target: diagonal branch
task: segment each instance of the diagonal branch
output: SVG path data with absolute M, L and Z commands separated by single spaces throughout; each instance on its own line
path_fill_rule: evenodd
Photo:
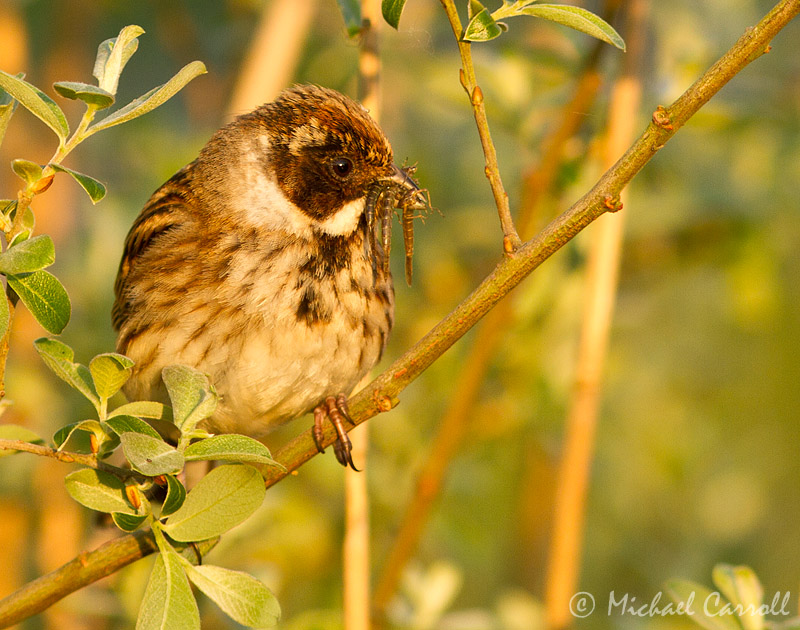
M 535 269 L 599 216 L 617 207 L 619 194 L 631 180 L 682 126 L 737 73 L 767 50 L 773 37 L 800 12 L 800 0 L 781 0 L 756 26 L 748 30 L 729 51 L 669 107 L 656 110 L 652 121 L 638 139 L 581 199 L 553 221 L 539 234 L 503 260 L 475 291 L 421 340 L 348 402 L 355 424 L 360 424 L 381 412 L 388 411 L 398 403 L 397 395 L 459 339 L 498 302 Z M 151 532 L 138 532 L 113 540 L 92 553 L 92 567 L 81 568 L 81 557 L 31 583 L 52 592 L 57 585 L 58 597 L 39 601 L 28 585 L 0 601 L 0 628 L 6 627 L 39 612 L 57 600 L 154 551 Z M 310 429 L 279 449 L 274 458 L 287 468 L 279 472 L 272 467 L 265 471 L 266 484 L 271 487 L 318 453 Z M 337 437 L 332 427 L 326 426 L 323 435 L 323 445 L 331 445 Z M 110 567 L 108 572 L 98 572 L 98 566 Z M 120 549 L 131 551 L 120 560 Z

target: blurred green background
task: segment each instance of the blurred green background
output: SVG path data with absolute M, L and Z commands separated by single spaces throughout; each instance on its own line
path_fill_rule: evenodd
M 609 591 L 650 602 L 668 578 L 684 577 L 708 584 L 715 563 L 748 564 L 760 575 L 767 597 L 790 591 L 793 615 L 800 595 L 800 543 L 797 535 L 800 483 L 800 23 L 792 23 L 774 40 L 774 50 L 743 71 L 664 148 L 630 186 L 618 301 L 611 338 L 588 505 L 580 590 L 595 594 L 599 611 L 575 623 L 578 628 L 689 626 L 685 619 L 606 615 Z M 110 194 L 94 208 L 70 178 L 62 177 L 35 204 L 38 232 L 52 235 L 57 251 L 56 273 L 72 295 L 73 319 L 62 336 L 83 363 L 115 344 L 109 317 L 116 271 L 127 228 L 153 190 L 196 155 L 215 129 L 230 118 L 231 99 L 269 1 L 0 0 L 0 69 L 19 73 L 51 94 L 55 80 L 89 81 L 97 44 L 131 23 L 147 30 L 121 80 L 118 102 L 126 102 L 164 81 L 192 59 L 205 61 L 210 71 L 157 111 L 89 139 L 65 164 L 106 182 Z M 513 292 L 513 317 L 506 327 L 467 423 L 466 442 L 451 463 L 446 482 L 391 612 L 395 627 L 487 629 L 535 628 L 540 621 L 555 476 L 574 375 L 590 227 Z M 383 124 L 399 162 L 417 163 L 419 179 L 438 210 L 417 225 L 414 287 L 397 282 L 397 323 L 384 368 L 455 306 L 499 261 L 501 237 L 472 115 L 459 81 L 457 49 L 438 1 L 409 0 L 398 32 L 383 31 Z M 284 610 L 283 629 L 338 628 L 341 611 L 342 471 L 330 454 L 315 459 L 269 492 L 263 509 L 215 549 L 216 563 L 253 572 L 273 588 Z M 540 158 L 540 142 L 555 124 L 594 41 L 543 21 L 516 18 L 502 39 L 473 47 L 512 209 L 520 203 L 523 178 Z M 0 461 L 0 596 L 100 542 L 92 515 L 69 500 L 60 482 L 68 467 L 22 455 Z M 402 394 L 400 407 L 370 422 L 372 560 L 377 576 L 475 335 L 469 334 Z M 651 3 L 642 73 L 644 91 L 637 129 L 643 129 L 657 105 L 670 103 L 774 3 L 760 0 L 677 0 Z M 25 312 L 16 318 L 6 390 L 14 405 L 2 418 L 50 436 L 60 425 L 89 416 L 90 408 L 44 369 L 30 343 L 44 333 Z M 307 32 L 300 32 L 297 66 L 265 69 L 286 74 L 286 82 L 315 82 L 356 96 L 358 43 L 349 39 L 334 0 L 296 0 L 311 11 Z M 104 584 L 74 595 L 24 628 L 131 628 L 149 567 L 144 560 Z M 540 213 L 540 225 L 579 198 L 601 173 L 595 144 L 605 125 L 608 94 L 623 54 L 607 46 L 601 64 L 604 84 L 579 133 L 568 141 L 554 190 Z M 29 113 L 19 110 L 0 149 L 0 165 L 18 157 L 45 163 L 55 149 L 52 134 Z M 209 602 L 203 602 L 204 628 L 231 627 Z M 273 448 L 310 425 L 305 418 L 268 439 Z M 18 185 L 10 168 L 3 167 L 0 198 L 14 195 Z M 81 110 L 59 100 L 76 125 Z M 394 258 L 394 270 L 402 278 L 402 257 Z

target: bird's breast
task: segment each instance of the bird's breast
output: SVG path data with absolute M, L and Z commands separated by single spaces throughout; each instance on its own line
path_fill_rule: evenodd
M 392 326 L 394 299 L 391 278 L 364 256 L 363 242 L 341 237 L 322 237 L 314 243 L 289 242 L 254 264 L 254 256 L 233 256 L 219 300 L 230 314 L 223 337 L 229 340 L 221 345 L 208 338 L 197 343 L 211 343 L 215 348 L 207 352 L 207 363 L 223 399 L 212 424 L 212 429 L 253 434 L 265 433 L 273 426 L 309 411 L 326 396 L 350 392 L 361 379 L 380 359 Z

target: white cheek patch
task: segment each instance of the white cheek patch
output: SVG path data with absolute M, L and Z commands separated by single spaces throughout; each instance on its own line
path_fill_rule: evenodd
M 364 211 L 365 203 L 365 197 L 346 203 L 341 209 L 331 216 L 317 224 L 318 229 L 327 234 L 333 236 L 341 236 L 348 235 L 354 232 L 358 225 L 360 218 Z
M 318 221 L 305 214 L 300 208 L 287 198 L 275 179 L 265 172 L 263 156 L 269 151 L 269 139 L 265 136 L 259 136 L 242 157 L 242 167 L 237 176 L 244 177 L 233 212 L 239 215 L 239 220 L 244 224 L 266 229 L 286 232 L 301 238 L 310 238 L 313 233 L 312 226 L 323 233 L 333 236 L 345 236 L 351 234 L 356 230 L 365 206 L 365 197 L 347 203 L 336 213 L 322 221 Z M 303 126 L 295 132 L 295 138 L 307 140 L 314 127 Z
M 286 197 L 274 178 L 268 176 L 263 169 L 262 152 L 267 152 L 269 143 L 266 137 L 260 137 L 257 142 L 258 146 L 250 149 L 243 157 L 244 166 L 240 173 L 245 175 L 234 211 L 242 215 L 240 218 L 243 223 L 271 230 L 280 230 L 302 237 L 310 237 L 312 220 Z

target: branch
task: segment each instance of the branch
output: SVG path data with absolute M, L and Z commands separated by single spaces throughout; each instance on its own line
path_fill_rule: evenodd
M 514 225 L 510 209 L 508 196 L 504 188 L 499 170 L 496 151 L 490 132 L 481 88 L 477 84 L 470 43 L 462 39 L 463 30 L 459 16 L 453 0 L 441 0 L 443 6 L 458 44 L 462 65 L 460 72 L 460 81 L 470 99 L 485 159 L 485 174 L 489 181 L 504 235 L 503 245 L 505 253 L 510 254 L 520 247 L 521 241 Z
M 68 595 L 105 577 L 146 556 L 159 551 L 152 531 L 148 529 L 134 532 L 114 539 L 105 543 L 93 551 L 80 554 L 74 559 L 55 570 L 27 584 L 0 602 L 0 628 L 6 628 L 43 611 Z M 179 548 L 179 553 L 191 562 L 196 563 L 196 558 L 205 556 L 219 541 L 218 537 Z
M 123 480 L 134 478 L 144 482 L 149 478 L 133 470 L 117 467 L 98 460 L 94 454 L 85 454 L 62 451 L 46 446 L 18 440 L 0 439 L 0 450 L 22 451 L 51 458 L 66 463 L 76 463 L 91 468 L 109 473 Z
M 766 51 L 772 38 L 800 12 L 800 0 L 782 0 L 754 27 L 748 30 L 737 43 L 670 107 L 658 109 L 644 132 L 615 165 L 604 174 L 593 188 L 569 209 L 550 223 L 538 236 L 523 244 L 516 252 L 504 259 L 473 293 L 419 342 L 349 401 L 354 424 L 360 424 L 381 412 L 388 411 L 396 405 L 398 394 L 459 339 L 498 302 L 536 268 L 599 216 L 615 208 L 615 200 L 628 183 L 684 124 L 739 71 Z M 6 627 L 42 610 L 64 596 L 154 551 L 151 532 L 145 531 L 124 536 L 72 561 L 60 569 L 44 576 L 0 601 L 0 628 Z M 266 485 L 271 487 L 318 453 L 310 429 L 279 449 L 274 458 L 286 467 L 285 473 L 272 467 L 265 471 Z M 323 445 L 331 445 L 337 437 L 332 427 L 326 426 L 323 432 Z M 33 592 L 47 594 L 46 602 L 22 602 L 31 598 Z
M 157 550 L 156 544 L 151 532 L 148 530 L 135 532 L 108 542 L 91 552 L 81 554 L 73 560 L 54 571 L 31 582 L 0 602 L 0 628 L 5 628 L 42 611 L 71 593 L 100 579 Z

